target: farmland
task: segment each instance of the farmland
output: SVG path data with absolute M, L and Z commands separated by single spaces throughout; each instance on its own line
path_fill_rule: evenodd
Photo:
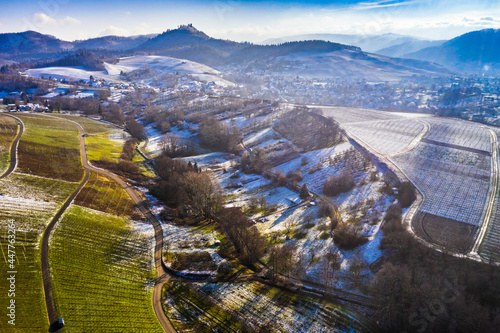
M 311 297 L 294 294 L 256 282 L 242 283 L 195 283 L 190 286 L 179 282 L 173 282 L 165 285 L 166 310 L 179 333 L 192 331 L 201 332 L 251 332 L 256 331 L 277 332 L 343 332 L 352 329 L 370 331 L 363 323 L 354 318 L 340 306 L 324 301 L 319 302 Z
M 76 184 L 22 174 L 13 173 L 4 179 L 0 180 L 0 231 L 3 235 L 7 234 L 7 220 L 12 218 L 15 222 L 17 233 L 16 247 L 17 251 L 17 270 L 23 273 L 16 276 L 17 283 L 16 298 L 18 305 L 16 311 L 17 320 L 15 329 L 5 327 L 6 321 L 0 321 L 0 330 L 6 332 L 46 331 L 47 327 L 47 317 L 42 286 L 42 278 L 40 270 L 40 237 L 46 225 L 69 194 L 76 188 Z M 6 278 L 0 281 L 0 287 L 4 290 L 8 290 Z M 6 247 L 2 242 L 2 250 L 6 256 Z
M 10 161 L 10 146 L 16 135 L 18 126 L 16 120 L 10 117 L 4 115 L 0 115 L 0 175 L 7 169 Z
M 101 175 L 94 171 L 91 171 L 89 179 L 76 198 L 75 203 L 82 206 L 118 216 L 129 217 L 134 217 L 138 215 L 135 213 L 134 204 L 128 195 L 122 187 L 114 181 L 105 176 Z
M 82 177 L 83 173 L 83 169 L 81 165 L 78 136 L 78 132 L 76 126 L 69 122 L 48 117 L 29 115 L 18 115 L 25 125 L 25 131 L 21 139 L 18 150 L 19 158 L 19 172 L 50 178 L 75 182 L 78 182 Z
M 87 152 L 89 161 L 95 160 L 106 159 L 113 160 L 119 158 L 122 150 L 123 143 L 129 135 L 122 130 L 116 128 L 115 126 L 97 121 L 89 118 L 71 115 L 59 114 L 58 117 L 76 122 L 82 126 L 84 130 L 88 135 L 86 138 Z
M 73 121 L 81 125 L 86 133 L 87 134 L 85 139 L 87 151 L 88 159 L 90 162 L 104 160 L 116 162 L 120 157 L 125 140 L 131 137 L 129 134 L 123 130 L 113 125 L 81 116 L 64 114 L 58 114 L 55 116 Z M 133 158 L 133 162 L 137 163 L 140 167 L 144 175 L 150 176 L 154 176 L 154 174 L 145 164 L 144 158 L 136 152 Z
M 423 202 L 416 217 L 412 222 L 416 234 L 432 243 L 463 253 L 469 251 L 483 220 L 484 213 L 489 203 L 488 199 L 492 172 L 498 172 L 492 169 L 491 155 L 492 145 L 490 132 L 484 126 L 464 121 L 421 115 L 408 115 L 405 120 L 402 114 L 395 113 L 392 120 L 387 118 L 392 114 L 387 112 L 379 113 L 367 110 L 342 108 L 325 109 L 325 114 L 332 116 L 343 124 L 344 128 L 364 145 L 374 152 L 386 157 L 388 162 L 398 167 L 423 195 Z M 485 251 L 491 253 L 492 241 L 496 244 L 495 227 L 491 227 L 489 239 L 484 246 Z M 422 128 L 425 124 L 428 128 Z
M 152 289 L 154 282 L 154 267 L 152 263 L 152 255 L 153 233 L 151 228 L 144 228 L 143 224 L 74 205 L 70 208 L 55 228 L 50 242 L 52 250 L 49 255 L 53 276 L 53 285 L 56 304 L 59 313 L 66 321 L 66 332 L 115 331 L 135 331 L 162 332 L 161 328 L 157 322 L 151 305 Z

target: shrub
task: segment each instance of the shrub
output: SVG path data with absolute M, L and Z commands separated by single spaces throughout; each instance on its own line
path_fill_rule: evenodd
M 402 182 L 399 188 L 398 197 L 398 199 L 402 208 L 406 208 L 410 206 L 416 198 L 415 190 L 414 189 L 412 184 L 408 182 Z
M 355 184 L 354 179 L 351 173 L 346 169 L 342 170 L 338 176 L 332 176 L 324 182 L 323 191 L 324 194 L 332 197 L 338 195 L 338 194 L 347 192 L 353 188 Z
M 358 230 L 350 225 L 346 224 L 340 224 L 335 231 L 334 238 L 334 242 L 337 247 L 344 250 L 350 250 L 364 244 L 368 241 L 368 238 L 361 235 Z

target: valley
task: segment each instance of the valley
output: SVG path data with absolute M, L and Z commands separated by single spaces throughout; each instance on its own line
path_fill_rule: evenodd
M 256 332 L 455 332 L 494 332 L 498 326 L 500 243 L 498 77 L 458 72 L 456 67 L 431 61 L 422 55 L 459 43 L 465 36 L 449 41 L 431 41 L 399 35 L 361 36 L 342 34 L 315 34 L 284 37 L 264 45 L 213 38 L 189 24 L 160 33 L 128 37 L 109 36 L 69 42 L 33 31 L 0 34 L 0 57 L 9 63 L 0 69 L 0 225 L 4 261 L 15 274 L 15 323 L 0 321 L 1 332 Z M 451 292 L 454 297 L 438 298 L 441 311 L 434 309 L 437 295 Z M 11 290 L 13 282 L 2 278 L 0 289 Z M 405 58 L 411 51 L 420 56 Z

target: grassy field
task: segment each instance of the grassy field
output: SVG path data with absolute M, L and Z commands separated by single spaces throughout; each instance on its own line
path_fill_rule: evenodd
M 62 182 L 21 174 L 12 174 L 0 181 L 0 227 L 2 256 L 5 261 L 8 253 L 6 239 L 8 231 L 8 219 L 13 219 L 16 227 L 16 237 L 15 248 L 17 261 L 15 267 L 17 271 L 16 278 L 16 323 L 15 327 L 8 324 L 6 319 L 0 321 L 0 332 L 46 332 L 48 328 L 48 322 L 44 299 L 40 266 L 40 245 L 41 235 L 45 227 L 64 201 L 76 187 L 75 183 Z M 3 269 L 0 281 L 0 290 L 5 293 L 0 308 L 0 312 L 3 318 L 7 318 L 5 313 L 7 305 L 7 292 L 9 285 L 5 275 L 7 269 Z
M 75 204 L 119 216 L 135 219 L 139 217 L 136 211 L 134 203 L 123 188 L 113 180 L 94 172 L 92 170 L 88 181 L 75 200 Z
M 22 119 L 25 125 L 25 129 L 19 145 L 19 158 L 18 171 L 24 173 L 57 179 L 76 182 L 80 181 L 83 175 L 79 147 L 78 131 L 75 125 L 67 121 L 36 115 L 24 115 L 17 115 Z
M 17 132 L 18 125 L 15 119 L 5 115 L 0 114 L 0 175 L 8 168 L 10 160 L 10 150 L 11 144 L 15 137 Z
M 97 161 L 101 159 L 111 160 L 116 162 L 119 160 L 123 147 L 124 142 L 131 136 L 128 133 L 114 126 L 88 118 L 74 115 L 56 114 L 54 115 L 58 117 L 75 121 L 83 127 L 88 136 L 86 137 L 87 151 L 89 161 Z M 154 173 L 145 165 L 144 160 L 140 154 L 136 153 L 133 158 L 133 162 L 139 165 L 144 175 L 154 177 Z
M 153 312 L 151 300 L 154 281 L 154 269 L 152 261 L 153 232 L 144 233 L 140 231 L 129 220 L 98 212 L 74 205 L 69 210 L 55 228 L 51 242 L 50 261 L 52 269 L 54 294 L 57 308 L 61 316 L 65 319 L 66 327 L 62 332 L 163 332 Z

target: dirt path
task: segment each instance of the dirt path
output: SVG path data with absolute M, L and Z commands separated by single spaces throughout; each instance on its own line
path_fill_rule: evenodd
M 10 164 L 7 170 L 1 175 L 0 174 L 0 179 L 7 177 L 9 175 L 16 169 L 17 165 L 17 151 L 20 139 L 23 133 L 24 129 L 24 125 L 22 121 L 18 118 L 14 116 L 10 115 L 6 115 L 13 118 L 18 122 L 19 126 L 19 128 L 16 136 L 11 145 L 10 160 Z

